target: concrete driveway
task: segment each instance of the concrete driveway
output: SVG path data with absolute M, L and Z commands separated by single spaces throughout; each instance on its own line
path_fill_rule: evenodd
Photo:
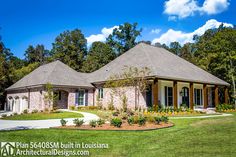
M 0 130 L 14 130 L 31 129 L 37 129 L 48 128 L 52 127 L 61 126 L 60 119 L 52 119 L 48 120 L 0 120 Z M 65 109 L 61 109 L 60 111 L 64 111 L 78 113 L 82 114 L 84 117 L 78 119 L 82 119 L 86 122 L 84 123 L 87 124 L 92 120 L 98 120 L 99 118 L 97 115 L 90 113 L 85 112 L 73 111 Z M 73 120 L 76 118 L 65 118 L 66 121 L 67 119 L 67 125 L 74 125 L 73 122 Z

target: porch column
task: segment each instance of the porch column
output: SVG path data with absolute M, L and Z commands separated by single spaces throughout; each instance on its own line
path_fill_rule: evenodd
M 205 110 L 208 106 L 208 96 L 207 85 L 205 84 L 204 83 L 203 87 L 204 101 L 204 105 L 203 103 Z
M 153 106 L 155 111 L 159 110 L 158 109 L 158 79 L 154 79 L 154 81 L 152 87 L 153 102 Z
M 193 90 L 194 92 L 193 87 L 193 83 L 190 83 L 190 92 L 189 90 L 190 94 L 190 109 L 194 110 L 193 109 L 194 107 L 193 98 Z
M 226 85 L 224 89 L 225 103 L 228 104 L 229 103 L 229 99 L 228 88 Z
M 215 107 L 218 106 L 219 102 L 219 95 L 218 94 L 219 88 L 216 84 L 214 89 L 215 97 Z
M 174 98 L 173 96 L 174 101 L 173 106 L 174 104 L 174 109 L 177 109 L 178 107 L 178 95 L 177 90 L 178 86 L 177 85 L 177 81 L 174 81 L 173 88 L 174 86 Z

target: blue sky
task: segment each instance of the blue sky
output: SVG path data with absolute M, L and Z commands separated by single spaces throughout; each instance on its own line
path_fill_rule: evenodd
M 23 54 L 29 45 L 44 44 L 47 49 L 51 49 L 51 44 L 57 35 L 66 30 L 72 30 L 76 28 L 81 29 L 89 43 L 97 40 L 104 41 L 105 37 L 117 26 L 125 22 L 138 22 L 140 28 L 143 28 L 142 36 L 138 40 L 149 40 L 153 42 L 169 43 L 174 40 L 181 42 L 182 44 L 191 40 L 193 34 L 202 34 L 205 29 L 217 27 L 222 22 L 228 23 L 225 26 L 233 26 L 229 24 L 236 24 L 236 2 L 232 0 L 159 0 L 121 0 L 117 1 L 101 0 L 100 1 L 78 0 L 0 0 L 1 4 L 0 15 L 0 34 L 5 45 L 18 57 L 23 58 Z

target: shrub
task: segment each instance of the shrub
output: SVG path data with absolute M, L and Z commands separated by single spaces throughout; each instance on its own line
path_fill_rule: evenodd
M 126 120 L 128 117 L 126 113 L 124 112 L 123 112 L 120 117 L 121 117 L 122 120 Z
M 146 117 L 146 121 L 150 122 L 151 123 L 155 122 L 154 116 L 152 115 L 147 115 Z
M 128 117 L 127 121 L 129 125 L 135 124 L 134 123 L 134 118 L 135 117 L 132 116 Z
M 115 109 L 114 106 L 113 97 L 111 93 L 111 99 L 109 103 L 108 104 L 108 109 L 110 110 L 114 110 Z
M 74 119 L 73 122 L 77 127 L 79 127 L 84 123 L 83 119 L 81 120 L 77 118 L 78 119 Z
M 134 115 L 133 117 L 134 119 L 134 124 L 137 124 L 138 122 L 139 116 L 138 115 Z
M 19 114 L 16 112 L 13 113 L 14 117 L 15 116 Z
M 28 110 L 26 109 L 22 111 L 24 112 L 22 113 L 27 114 L 28 112 Z
M 230 104 L 220 104 L 218 105 L 217 105 L 216 109 L 217 111 L 221 111 L 225 110 L 234 109 L 234 106 Z
M 95 120 L 91 120 L 89 123 L 90 126 L 95 128 L 97 125 L 97 121 Z
M 162 122 L 167 123 L 169 120 L 170 119 L 166 116 L 162 116 L 161 119 Z
M 142 116 L 139 116 L 138 121 L 139 126 L 142 126 L 146 124 L 146 118 Z
M 39 110 L 36 109 L 32 110 L 32 113 L 38 113 L 38 111 Z
M 161 120 L 162 121 L 161 117 L 154 117 L 155 121 L 156 124 L 160 124 Z
M 114 116 L 118 116 L 120 114 L 119 111 L 116 111 L 111 114 Z
M 126 114 L 127 112 L 127 116 L 133 116 L 134 114 L 134 112 L 133 111 L 129 109 L 130 110 L 127 110 Z
M 50 110 L 47 108 L 45 108 L 44 111 L 47 112 Z
M 66 126 L 67 121 L 63 119 L 60 120 L 61 126 Z
M 70 106 L 70 110 L 75 110 L 75 106 L 73 105 L 74 106 Z
M 2 114 L 2 118 L 8 117 L 7 116 L 7 114 Z
M 97 119 L 97 125 L 99 126 L 103 126 L 101 125 L 105 124 L 105 120 L 101 119 L 99 119 L 98 121 Z
M 111 120 L 111 125 L 112 125 L 116 127 L 120 128 L 122 124 L 122 120 L 119 118 L 114 118 L 112 119 Z
M 97 110 L 99 108 L 96 106 L 88 106 L 88 109 L 93 110 Z

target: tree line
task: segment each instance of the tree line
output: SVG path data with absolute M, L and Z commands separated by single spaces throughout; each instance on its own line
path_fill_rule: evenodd
M 92 72 L 102 67 L 140 42 L 143 42 L 147 44 L 151 44 L 151 41 L 137 41 L 137 37 L 141 36 L 142 29 L 138 27 L 138 23 L 125 23 L 114 29 L 112 33 L 107 38 L 105 42 L 93 42 L 89 48 L 87 45 L 87 41 L 81 30 L 77 29 L 70 31 L 64 31 L 56 37 L 51 50 L 45 49 L 44 45 L 40 44 L 35 46 L 29 45 L 25 52 L 23 59 L 16 57 L 4 44 L 0 37 L 0 104 L 3 104 L 5 100 L 5 89 L 41 65 L 45 64 L 52 61 L 59 60 L 66 64 L 77 71 L 84 72 Z M 194 43 L 186 43 L 182 45 L 178 42 L 173 42 L 168 45 L 157 43 L 154 44 L 154 46 L 165 48 L 180 57 L 185 59 L 231 84 L 230 92 L 231 102 L 233 101 L 236 75 L 236 30 L 233 28 L 227 28 L 222 25 L 219 28 L 207 30 L 202 36 L 194 36 Z

